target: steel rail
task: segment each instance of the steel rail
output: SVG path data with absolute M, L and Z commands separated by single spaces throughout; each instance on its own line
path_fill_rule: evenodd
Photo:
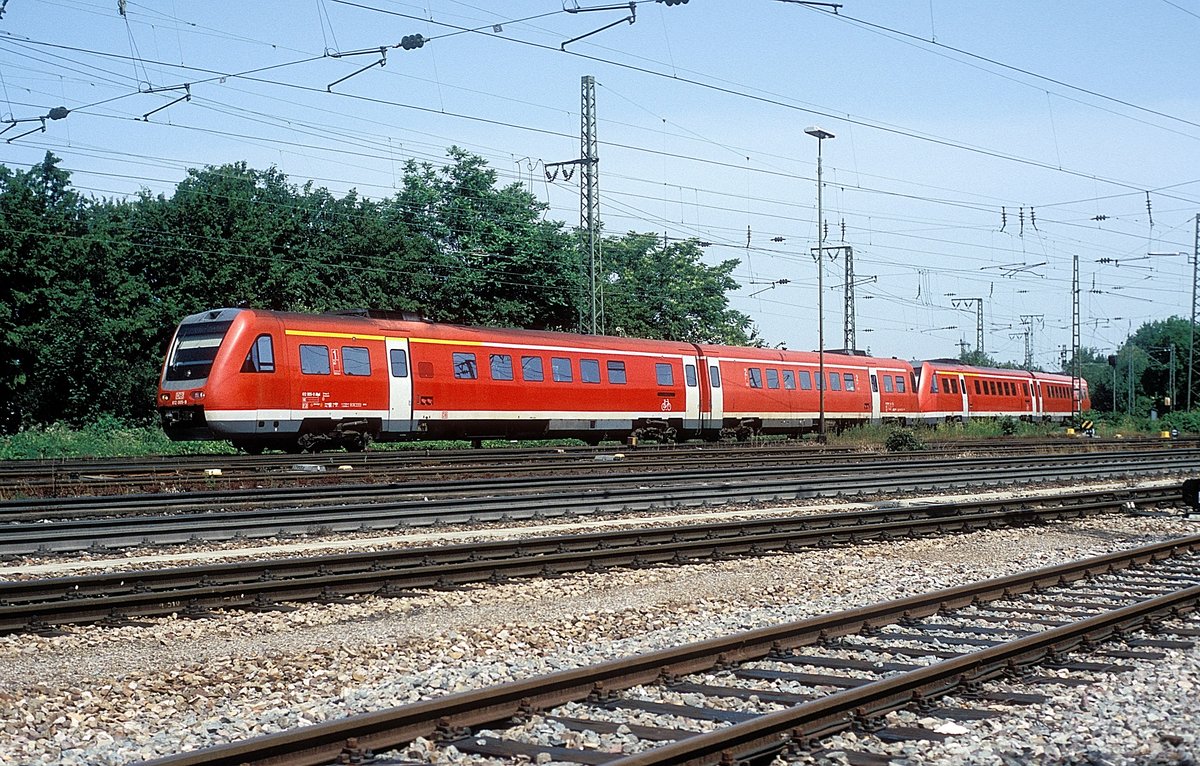
M 638 447 L 562 447 L 490 448 L 483 450 L 389 450 L 360 453 L 327 453 L 248 456 L 239 454 L 162 456 L 147 458 L 97 458 L 12 460 L 0 462 L 0 488 L 18 486 L 66 489 L 75 485 L 87 486 L 107 481 L 129 483 L 191 480 L 210 482 L 234 481 L 285 470 L 300 462 L 330 468 L 345 464 L 375 473 L 405 470 L 440 470 L 488 469 L 499 466 L 514 470 L 522 465 L 547 469 L 569 463 L 587 464 L 599 457 L 622 451 L 627 461 L 667 465 L 692 460 L 783 460 L 788 459 L 823 460 L 863 454 L 863 446 L 824 446 L 791 441 L 772 443 L 642 445 Z M 995 438 L 983 439 L 929 441 L 925 448 L 932 452 L 984 450 L 995 453 L 1019 450 L 1077 451 L 1082 452 L 1115 449 L 1196 447 L 1200 440 L 1187 438 L 1168 440 L 1145 438 L 1118 439 Z M 220 477 L 204 476 L 205 471 L 222 470 Z M 304 478 L 296 474 L 284 474 L 275 478 Z
M 586 699 L 592 692 L 627 688 L 665 677 L 686 675 L 767 657 L 773 653 L 948 610 L 1199 551 L 1200 536 L 1192 536 L 1064 564 L 776 626 L 731 635 L 470 692 L 453 694 L 383 711 L 372 712 L 150 761 L 150 766 L 268 766 L 287 763 L 296 766 L 319 766 L 336 762 L 350 744 L 356 749 L 385 753 L 419 737 L 432 737 L 439 731 L 492 724 L 522 713 Z M 1097 639 L 1167 613 L 1192 611 L 1200 597 L 1199 585 L 1062 628 L 1052 629 L 991 650 L 984 650 L 917 671 L 912 689 L 902 689 L 898 679 L 884 680 L 709 733 L 691 736 L 649 752 L 620 759 L 619 766 L 714 764 L 728 755 L 782 748 L 795 730 L 798 740 L 846 725 L 846 717 L 860 707 L 867 712 L 885 711 L 933 694 L 948 692 L 972 681 L 991 677 L 1012 662 L 1030 662 L 1050 651 Z
M 131 513 L 144 506 L 182 510 L 208 507 L 215 502 L 226 506 L 274 503 L 293 503 L 333 495 L 338 497 L 408 492 L 422 495 L 493 490 L 498 487 L 539 489 L 554 485 L 576 485 L 583 477 L 595 484 L 658 480 L 666 476 L 674 478 L 724 478 L 734 473 L 739 476 L 767 476 L 786 471 L 798 475 L 819 475 L 839 471 L 847 475 L 876 471 L 885 466 L 890 471 L 967 464 L 1026 466 L 1101 460 L 1114 461 L 1182 461 L 1200 457 L 1200 447 L 1174 450 L 1141 450 L 1098 453 L 1038 454 L 968 458 L 920 457 L 909 454 L 879 454 L 865 457 L 856 455 L 854 463 L 835 462 L 830 466 L 805 462 L 782 465 L 740 465 L 736 461 L 729 465 L 695 467 L 694 458 L 689 461 L 687 470 L 661 471 L 594 476 L 592 469 L 610 470 L 620 461 L 601 461 L 598 465 L 586 464 L 581 472 L 564 474 L 561 466 L 553 465 L 555 476 L 492 476 L 450 480 L 440 473 L 428 482 L 392 482 L 384 484 L 361 484 L 271 488 L 256 487 L 250 490 L 131 494 L 116 496 L 95 496 L 0 500 L 0 520 L 18 520 L 31 514 Z
M 477 485 L 474 496 L 464 488 L 446 490 L 443 497 L 434 499 L 405 487 L 372 487 L 373 496 L 346 488 L 339 500 L 353 499 L 357 502 L 291 506 L 263 501 L 254 510 L 224 510 L 239 505 L 226 503 L 216 512 L 154 516 L 143 515 L 77 519 L 49 522 L 19 522 L 0 525 L 0 556 L 34 555 L 61 552 L 300 534 L 346 533 L 447 523 L 499 521 L 761 501 L 793 500 L 853 494 L 914 491 L 957 486 L 977 491 L 980 486 L 1035 481 L 1051 470 L 1055 479 L 1165 474 L 1200 469 L 1200 451 L 1182 451 L 1125 464 L 1072 463 L 1061 459 L 995 466 L 998 461 L 939 461 L 914 464 L 910 473 L 896 467 L 885 478 L 863 468 L 851 475 L 822 476 L 820 471 L 798 469 L 719 472 L 705 471 L 663 476 L 605 476 L 581 486 L 579 477 L 563 477 L 561 482 L 572 489 L 532 494 L 536 480 L 508 481 Z
M 282 602 L 337 600 L 360 595 L 409 595 L 415 590 L 628 567 L 683 564 L 721 557 L 762 556 L 814 547 L 974 531 L 1072 518 L 1124 509 L 1132 502 L 1149 503 L 1177 500 L 1178 491 L 1163 488 L 1131 493 L 1081 493 L 1046 499 L 1044 505 L 994 501 L 776 519 L 761 519 L 645 530 L 618 531 L 488 543 L 201 566 L 0 583 L 0 633 L 50 630 L 59 625 L 99 622 L 120 624 L 134 617 L 159 616 L 179 612 L 203 617 L 212 608 L 272 609 Z
M 711 450 L 696 449 L 658 452 L 626 451 L 599 451 L 589 454 L 543 455 L 540 459 L 440 462 L 433 458 L 401 463 L 384 463 L 353 456 L 349 459 L 294 460 L 265 470 L 247 470 L 217 464 L 203 470 L 214 473 L 172 471 L 144 476 L 122 471 L 51 477 L 45 481 L 6 480 L 0 472 L 0 495 L 17 499 L 0 504 L 40 501 L 71 500 L 85 494 L 119 497 L 141 493 L 161 496 L 181 493 L 200 493 L 217 489 L 227 493 L 252 483 L 255 489 L 284 490 L 335 484 L 341 486 L 388 482 L 437 481 L 452 479 L 552 476 L 568 471 L 578 474 L 613 474 L 698 468 L 763 467 L 800 464 L 813 467 L 896 460 L 900 455 L 846 451 L 828 454 L 811 449 Z M 1097 455 L 1105 452 L 1116 457 L 1135 448 L 1117 441 L 1102 451 L 1089 443 L 1073 443 L 1031 451 L 1024 447 L 980 445 L 990 456 L 1063 455 Z M 1135 450 L 1142 454 L 1188 449 L 1175 441 Z M 924 454 L 972 453 L 973 447 L 962 446 L 955 450 L 943 449 Z
M 781 750 L 792 743 L 804 746 L 810 739 L 835 733 L 854 725 L 855 720 L 875 716 L 952 693 L 968 684 L 990 680 L 1023 665 L 1032 665 L 1056 653 L 1131 630 L 1164 615 L 1193 611 L 1200 600 L 1200 584 L 1083 620 L 941 662 L 928 667 L 873 682 L 708 733 L 690 737 L 645 752 L 610 761 L 610 766 L 708 766 L 725 762 L 732 753 L 735 758 Z

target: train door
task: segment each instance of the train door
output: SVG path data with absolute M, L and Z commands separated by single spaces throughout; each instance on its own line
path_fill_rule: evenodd
M 1040 381 L 1030 381 L 1031 391 L 1031 412 L 1034 417 L 1040 416 L 1044 412 L 1041 397 L 1041 386 Z
M 706 373 L 703 377 L 707 389 L 708 401 L 709 406 L 704 409 L 702 426 L 703 430 L 720 430 L 723 426 L 723 384 L 718 360 L 710 358 L 701 358 L 702 363 L 706 366 Z
M 685 387 L 685 398 L 684 429 L 690 431 L 698 431 L 701 426 L 701 399 L 697 357 L 684 357 Z
M 878 378 L 879 378 L 877 369 L 873 367 L 868 367 L 868 375 L 870 383 L 871 411 L 870 423 L 879 423 L 881 419 L 881 397 L 879 387 Z
M 413 407 L 412 374 L 410 361 L 408 340 L 403 338 L 386 338 L 385 345 L 388 359 L 389 401 L 388 423 L 384 429 L 391 432 L 408 432 L 414 430 L 414 424 L 412 418 Z
M 957 380 L 960 393 L 960 415 L 964 418 L 969 417 L 968 404 L 967 383 L 964 374 L 957 374 Z

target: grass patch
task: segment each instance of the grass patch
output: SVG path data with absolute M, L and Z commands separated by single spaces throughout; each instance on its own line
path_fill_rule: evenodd
M 126 457 L 162 455 L 207 454 L 233 454 L 233 448 L 226 442 L 171 442 L 158 426 L 129 426 L 113 420 L 106 420 L 81 428 L 74 428 L 61 424 L 18 432 L 10 436 L 0 437 L 0 460 Z

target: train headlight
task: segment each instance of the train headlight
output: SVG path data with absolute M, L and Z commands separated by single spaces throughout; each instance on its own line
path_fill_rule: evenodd
M 193 391 L 191 395 L 194 400 L 202 400 L 205 396 L 204 391 L 198 390 L 197 391 Z
M 160 399 L 164 402 L 169 402 L 170 400 L 170 395 L 166 393 L 164 393 L 160 395 Z

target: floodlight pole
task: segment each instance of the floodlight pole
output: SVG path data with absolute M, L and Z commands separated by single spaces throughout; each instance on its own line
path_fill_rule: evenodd
M 819 341 L 818 345 L 819 363 L 819 407 L 818 442 L 824 445 L 827 441 L 825 426 L 825 390 L 827 382 L 825 374 L 824 357 L 823 308 L 823 264 L 825 233 L 823 218 L 822 189 L 822 152 L 823 140 L 835 138 L 833 134 L 818 127 L 809 127 L 804 132 L 818 140 L 817 182 L 818 200 L 818 246 L 817 250 L 818 282 L 818 327 Z

